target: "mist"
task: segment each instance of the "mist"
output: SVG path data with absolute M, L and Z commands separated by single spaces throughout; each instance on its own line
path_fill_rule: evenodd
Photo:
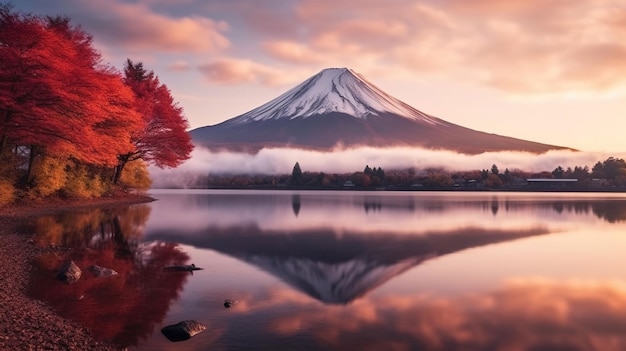
M 453 151 L 442 151 L 410 147 L 376 148 L 367 147 L 336 150 L 329 152 L 284 148 L 265 148 L 254 154 L 222 151 L 217 153 L 197 146 L 188 162 L 175 169 L 166 169 L 150 168 L 154 186 L 177 184 L 182 187 L 193 182 L 198 177 L 210 174 L 290 174 L 295 163 L 299 161 L 302 171 L 333 173 L 351 173 L 363 170 L 366 165 L 373 167 L 381 167 L 386 170 L 395 169 L 404 169 L 412 167 L 417 169 L 432 168 L 441 168 L 451 171 L 462 171 L 488 169 L 494 164 L 502 171 L 507 168 L 511 170 L 518 169 L 530 172 L 551 171 L 560 166 L 564 167 L 587 166 L 591 168 L 599 161 L 603 161 L 610 157 L 626 158 L 625 155 L 596 152 L 552 151 L 540 155 L 523 152 L 490 152 L 474 155 L 461 154 Z

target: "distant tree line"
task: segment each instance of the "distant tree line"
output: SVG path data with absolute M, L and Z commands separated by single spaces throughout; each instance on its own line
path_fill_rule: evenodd
M 597 162 L 591 170 L 586 166 L 578 166 L 565 168 L 559 166 L 552 171 L 530 172 L 516 169 L 500 171 L 499 167 L 494 164 L 488 169 L 464 171 L 448 171 L 443 168 L 429 168 L 419 169 L 415 168 L 384 170 L 380 167 L 365 166 L 364 170 L 351 173 L 337 174 L 303 171 L 298 161 L 294 166 L 291 174 L 273 175 L 247 174 L 210 174 L 200 180 L 198 187 L 269 188 L 291 187 L 314 188 L 344 188 L 347 181 L 356 188 L 394 187 L 414 189 L 419 188 L 427 188 L 442 189 L 458 186 L 488 189 L 517 188 L 526 184 L 526 180 L 531 178 L 544 179 L 578 179 L 577 186 L 584 187 L 592 185 L 592 181 L 596 181 L 598 186 L 609 187 L 626 187 L 626 162 L 622 159 L 610 157 L 606 160 Z
M 188 125 L 181 108 L 174 101 L 168 89 L 153 72 L 145 69 L 142 64 L 127 60 L 123 73 L 102 62 L 100 54 L 92 45 L 92 37 L 79 27 L 72 26 L 66 17 L 43 17 L 15 12 L 11 6 L 0 3 L 0 205 L 21 199 L 36 199 L 54 195 L 80 198 L 101 196 L 121 188 L 145 189 L 151 185 L 146 166 L 149 162 L 159 167 L 175 167 L 188 158 L 193 147 L 186 129 Z

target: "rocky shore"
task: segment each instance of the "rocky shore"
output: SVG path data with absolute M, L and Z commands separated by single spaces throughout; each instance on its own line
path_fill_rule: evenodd
M 47 249 L 37 247 L 28 234 L 18 234 L 15 229 L 23 222 L 41 215 L 52 214 L 60 211 L 83 208 L 115 206 L 152 201 L 149 197 L 141 195 L 127 195 L 122 197 L 72 202 L 58 200 L 45 203 L 23 204 L 0 209 L 0 350 L 87 350 L 100 351 L 117 350 L 116 347 L 94 340 L 89 330 L 72 321 L 62 318 L 43 302 L 30 299 L 26 291 L 30 274 L 32 260 Z

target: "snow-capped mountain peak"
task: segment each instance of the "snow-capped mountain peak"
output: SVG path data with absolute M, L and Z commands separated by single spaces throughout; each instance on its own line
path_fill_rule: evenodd
M 468 154 L 475 154 L 492 151 L 520 151 L 537 153 L 566 148 L 482 132 L 454 124 L 422 112 L 389 95 L 368 81 L 362 76 L 347 68 L 328 68 L 274 99 L 248 112 L 215 125 L 196 128 L 190 132 L 196 145 L 218 150 L 256 152 L 267 147 L 303 148 L 329 151 L 339 148 L 350 148 L 363 146 L 385 148 L 397 146 L 450 150 Z
M 346 114 L 361 119 L 365 119 L 369 116 L 377 116 L 383 113 L 390 113 L 412 119 L 434 124 L 440 123 L 439 119 L 425 114 L 390 96 L 358 74 L 349 68 L 329 68 L 323 70 L 287 92 L 263 105 L 231 120 L 232 124 L 237 124 L 255 121 L 265 121 L 269 120 L 305 118 L 312 116 L 336 112 Z

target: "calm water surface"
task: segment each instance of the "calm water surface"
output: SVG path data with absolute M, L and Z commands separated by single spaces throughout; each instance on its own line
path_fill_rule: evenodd
M 51 303 L 60 313 L 89 327 L 98 338 L 137 350 L 626 350 L 626 196 L 609 194 L 374 192 L 155 191 L 156 202 L 123 208 L 67 213 L 60 216 L 39 218 L 29 230 L 35 231 L 39 244 L 72 247 L 43 255 L 37 260 L 30 290 L 33 296 Z M 207 326 L 206 331 L 186 341 L 171 343 L 159 332 L 164 326 L 193 318 Z M 70 255 L 85 272 L 77 284 L 65 285 L 53 277 L 62 261 Z M 115 269 L 120 275 L 109 278 L 95 278 L 86 267 L 94 264 Z M 192 263 L 205 269 L 193 273 L 164 271 L 164 265 Z M 231 309 L 223 306 L 225 298 L 238 301 Z

